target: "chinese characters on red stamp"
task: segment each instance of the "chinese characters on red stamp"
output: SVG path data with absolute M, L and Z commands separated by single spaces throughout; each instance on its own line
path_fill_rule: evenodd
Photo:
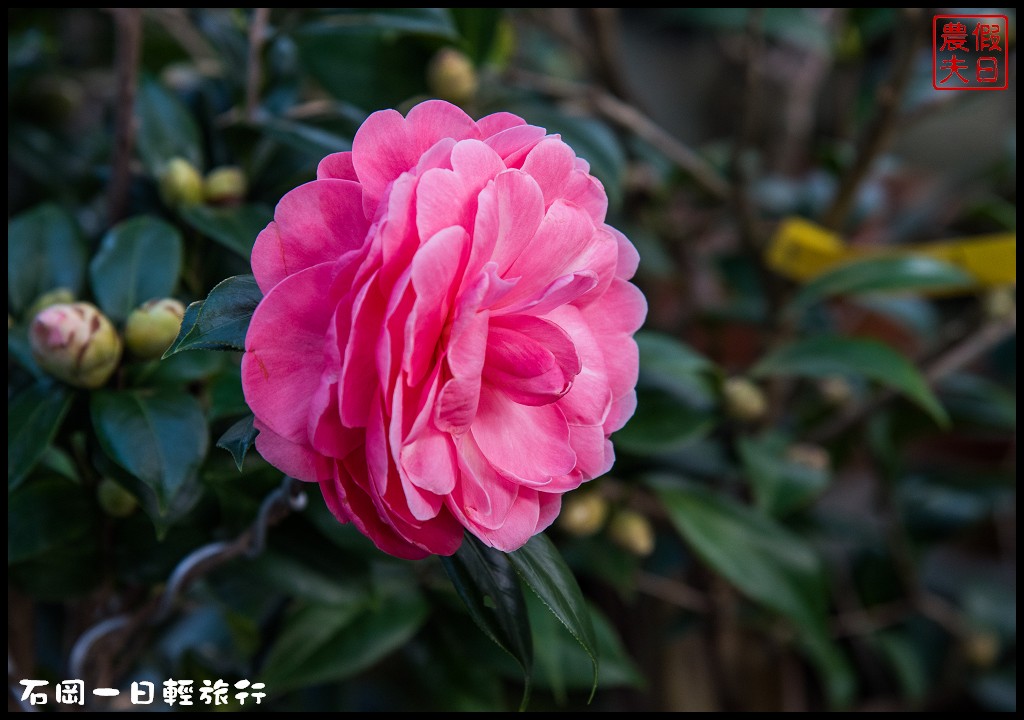
M 1005 90 L 1008 86 L 1008 17 L 1003 15 L 936 15 L 933 19 L 933 87 L 938 90 Z

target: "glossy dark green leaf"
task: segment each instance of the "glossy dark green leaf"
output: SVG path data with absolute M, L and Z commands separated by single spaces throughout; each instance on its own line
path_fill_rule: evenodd
M 265 135 L 286 145 L 293 150 L 318 160 L 326 155 L 351 149 L 351 140 L 328 130 L 310 124 L 278 117 L 266 117 L 259 120 L 258 126 Z
M 523 670 L 525 686 L 523 704 L 528 700 L 533 654 L 529 618 L 517 575 L 507 555 L 484 545 L 468 532 L 461 546 L 454 556 L 441 558 L 442 563 L 457 592 L 469 611 L 471 617 L 484 633 L 515 660 Z
M 567 691 L 588 691 L 592 684 L 592 665 L 588 655 L 538 598 L 531 593 L 527 595 L 527 605 L 536 654 L 534 681 L 537 687 L 550 689 L 559 703 L 565 702 Z M 642 675 L 626 651 L 612 624 L 592 605 L 588 604 L 600 653 L 599 685 L 603 691 L 619 687 L 641 687 L 645 684 Z
M 956 289 L 970 286 L 974 281 L 967 272 L 951 264 L 925 256 L 907 256 L 903 257 L 875 257 L 842 264 L 804 285 L 787 308 L 789 312 L 798 312 L 824 299 L 840 295 L 892 291 L 930 291 Z
M 145 79 L 140 83 L 136 104 L 136 115 L 138 119 L 137 146 L 144 165 L 152 177 L 159 177 L 168 161 L 177 157 L 183 158 L 202 172 L 202 149 L 199 129 L 192 115 L 177 97 L 155 80 Z
M 785 616 L 796 625 L 805 650 L 822 673 L 833 707 L 844 707 L 852 698 L 852 676 L 845 658 L 830 638 L 826 621 L 827 589 L 824 573 L 818 556 L 807 542 L 761 512 L 699 486 L 683 484 L 671 478 L 653 477 L 648 480 L 661 500 L 674 526 L 704 562 L 753 600 Z
M 11 312 L 21 314 L 43 293 L 59 288 L 67 288 L 76 298 L 81 295 L 84 284 L 87 256 L 87 248 L 72 217 L 63 209 L 53 203 L 46 203 L 19 214 L 8 223 L 8 294 Z
M 698 407 L 711 407 L 714 403 L 713 391 L 710 387 L 708 375 L 716 370 L 714 364 L 684 343 L 669 336 L 648 331 L 641 331 L 635 337 L 639 350 L 641 384 L 663 390 Z
M 484 63 L 489 57 L 497 35 L 498 26 L 504 11 L 500 8 L 449 8 L 451 15 L 468 56 L 478 64 Z
M 338 604 L 303 604 L 293 611 L 286 620 L 280 637 L 269 653 L 259 679 L 281 692 L 307 686 L 346 679 L 370 667 L 407 642 L 424 623 L 429 613 L 429 605 L 419 593 L 412 591 L 387 596 L 369 604 L 359 602 Z
M 170 512 L 178 495 L 187 489 L 206 455 L 209 439 L 206 419 L 198 402 L 191 395 L 173 390 L 149 391 L 105 391 L 94 393 L 91 399 L 91 417 L 96 432 L 105 453 L 115 462 L 134 476 L 154 492 L 160 514 Z
M 737 448 L 747 477 L 751 484 L 755 500 L 760 509 L 769 515 L 783 516 L 803 507 L 824 490 L 831 478 L 827 468 L 812 467 L 787 455 L 792 442 L 782 435 L 765 435 L 760 437 L 745 437 L 738 440 Z
M 926 699 L 929 689 L 929 677 L 928 658 L 922 655 L 922 649 L 908 633 L 897 630 L 890 630 L 875 634 L 869 639 L 891 669 L 892 675 L 896 678 L 903 696 L 911 702 L 918 703 Z
M 8 404 L 8 472 L 9 492 L 20 485 L 39 460 L 55 436 L 71 404 L 72 394 L 66 387 L 55 383 L 33 385 L 13 398 Z
M 1016 428 L 1016 394 L 1014 389 L 1004 387 L 981 376 L 964 373 L 958 373 L 943 379 L 937 391 L 955 424 L 969 424 L 980 428 L 1008 432 L 1014 432 Z
M 520 549 L 508 555 L 509 560 L 522 579 L 566 628 L 589 656 L 593 668 L 591 697 L 596 690 L 599 667 L 599 650 L 596 636 L 588 608 L 575 578 L 556 547 L 546 535 L 540 534 L 535 536 Z
M 215 446 L 228 450 L 231 454 L 237 467 L 241 471 L 245 456 L 254 443 L 259 432 L 254 426 L 255 417 L 251 414 L 233 424 L 218 440 Z
M 273 212 L 263 205 L 249 205 L 220 208 L 201 205 L 186 206 L 181 208 L 180 216 L 195 229 L 248 260 L 251 254 L 253 245 L 257 236 L 273 218 Z
M 170 296 L 176 285 L 181 268 L 183 249 L 181 236 L 176 228 L 157 218 L 149 216 L 138 216 L 118 224 L 103 237 L 100 246 L 89 267 L 91 287 L 100 307 L 116 322 L 123 321 L 136 307 L 149 300 Z
M 760 361 L 752 370 L 754 376 L 784 376 L 825 377 L 833 375 L 856 375 L 866 377 L 904 394 L 922 408 L 941 426 L 948 425 L 948 419 L 945 411 L 929 387 L 924 377 L 911 362 L 891 348 L 878 341 L 834 336 L 819 336 L 797 341 L 779 348 Z
M 672 452 L 698 440 L 709 432 L 717 421 L 717 414 L 710 408 L 700 407 L 696 408 L 660 390 L 641 388 L 637 390 L 638 400 L 636 412 L 624 427 L 615 433 L 613 438 L 616 446 L 634 454 L 643 455 Z
M 8 563 L 13 564 L 35 558 L 57 547 L 73 545 L 95 530 L 95 505 L 82 486 L 63 478 L 46 477 L 34 479 L 9 495 Z
M 441 40 L 452 41 L 458 37 L 447 10 L 434 8 L 397 8 L 370 12 L 362 11 L 335 14 L 300 27 L 294 35 L 302 63 L 313 77 L 336 98 L 347 101 L 368 111 L 395 106 L 407 98 L 426 91 L 424 68 Z
M 798 622 L 805 622 L 809 619 L 823 620 L 826 607 L 825 583 L 820 562 L 812 548 L 802 539 L 760 512 L 700 487 L 669 482 L 656 479 L 652 484 L 676 528 L 703 560 L 716 571 L 753 599 Z
M 224 350 L 244 350 L 245 337 L 252 314 L 262 298 L 262 294 L 253 276 L 243 275 L 229 278 L 216 285 L 205 300 L 191 304 L 186 310 L 178 336 L 164 354 L 165 358 L 182 351 L 197 349 Z

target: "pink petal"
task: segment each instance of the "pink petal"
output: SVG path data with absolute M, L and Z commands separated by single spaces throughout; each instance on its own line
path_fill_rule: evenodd
M 481 389 L 478 411 L 470 431 L 484 456 L 497 471 L 515 478 L 538 481 L 568 473 L 575 465 L 576 457 L 569 445 L 569 430 L 564 417 L 556 405 L 528 406 L 516 403 L 503 394 L 485 387 Z
M 405 327 L 403 368 L 409 376 L 408 380 L 410 384 L 418 383 L 439 359 L 438 345 L 443 327 L 448 318 L 453 289 L 460 283 L 458 276 L 468 255 L 470 240 L 465 230 L 460 227 L 449 227 L 439 232 L 427 241 L 415 255 L 412 262 L 411 282 L 416 294 L 416 299 Z
M 446 102 L 435 100 L 421 103 L 412 109 L 406 119 L 394 110 L 384 110 L 371 114 L 357 132 L 353 140 L 353 164 L 366 194 L 368 211 L 374 208 L 389 184 L 402 174 L 414 168 L 422 155 L 439 141 L 445 138 L 463 139 L 480 137 L 476 124 L 462 110 Z
M 335 305 L 325 297 L 324 289 L 331 287 L 336 271 L 335 264 L 326 263 L 297 272 L 273 287 L 256 308 L 249 326 L 241 369 L 242 383 L 246 401 L 256 416 L 276 433 L 294 442 L 305 443 L 308 439 L 308 419 L 311 397 L 319 386 L 324 366 L 324 339 Z
M 257 418 L 254 424 L 259 433 L 255 442 L 256 449 L 266 461 L 289 476 L 308 482 L 323 480 L 331 476 L 331 463 L 314 451 L 304 445 L 292 442 L 274 432 Z
M 487 138 L 512 128 L 526 125 L 526 121 L 520 117 L 511 113 L 505 112 L 498 112 L 483 117 L 476 121 L 477 127 L 482 137 Z
M 282 198 L 275 211 L 275 220 L 257 237 L 252 254 L 252 269 L 261 290 L 266 294 L 275 285 L 288 276 L 317 264 L 336 261 L 346 253 L 361 248 L 365 242 L 368 225 L 362 213 L 362 190 L 358 184 L 347 180 L 324 179 L 311 182 L 294 189 Z
M 495 177 L 494 192 L 495 199 L 493 223 L 495 240 L 492 259 L 497 265 L 498 275 L 509 277 L 508 270 L 519 258 L 537 234 L 545 218 L 542 192 L 534 179 L 520 171 L 507 171 Z
M 568 422 L 583 425 L 601 425 L 606 417 L 613 397 L 609 384 L 609 375 L 604 349 L 579 310 L 572 306 L 563 306 L 549 313 L 547 318 L 558 325 L 571 339 L 580 358 L 582 368 L 575 377 L 568 393 L 557 402 L 559 407 Z
M 500 390 L 519 403 L 529 405 L 540 405 L 553 402 L 566 393 L 572 380 L 581 368 L 580 358 L 572 341 L 560 327 L 548 321 L 530 316 L 512 316 L 492 319 L 488 340 L 483 377 L 494 388 Z
M 486 138 L 484 142 L 489 146 L 505 161 L 514 156 L 521 156 L 523 160 L 530 150 L 546 136 L 546 131 L 542 128 L 529 125 L 522 125 L 509 128 Z M 521 166 L 521 160 L 515 167 Z
M 484 365 L 490 312 L 479 310 L 482 300 L 487 296 L 490 284 L 488 274 L 482 274 L 475 285 L 459 299 L 454 318 L 445 360 L 452 377 L 444 384 L 438 397 L 435 416 L 435 423 L 438 429 L 447 432 L 458 434 L 466 431 L 476 415 L 480 391 L 481 373 Z
M 355 181 L 359 181 L 353 165 L 352 154 L 350 150 L 342 152 L 334 153 L 323 158 L 320 162 L 317 169 L 317 179 L 338 179 Z
M 536 181 L 542 190 L 546 206 L 550 206 L 555 200 L 562 198 L 577 158 L 571 148 L 555 135 L 540 142 L 528 153 L 521 169 Z
M 375 356 L 366 350 L 376 346 L 382 331 L 385 303 L 381 296 L 376 277 L 372 277 L 362 288 L 354 301 L 350 315 L 338 313 L 335 320 L 339 327 L 337 331 L 340 336 L 347 328 L 350 334 L 346 344 L 339 385 L 341 420 L 349 428 L 366 427 L 370 404 L 380 396 L 380 387 L 376 372 Z

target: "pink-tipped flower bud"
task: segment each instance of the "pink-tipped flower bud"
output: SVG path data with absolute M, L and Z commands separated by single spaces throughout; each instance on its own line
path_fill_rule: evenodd
M 122 351 L 121 341 L 111 322 L 93 304 L 82 302 L 52 305 L 41 312 L 34 318 L 30 330 L 30 341 L 34 357 L 43 370 L 68 384 L 85 388 L 96 388 L 105 384 L 119 364 Z
M 175 339 L 180 329 L 185 309 L 181 302 L 171 297 L 148 301 L 134 310 L 128 317 L 125 328 L 125 342 L 132 355 L 141 359 L 157 359 L 164 353 Z

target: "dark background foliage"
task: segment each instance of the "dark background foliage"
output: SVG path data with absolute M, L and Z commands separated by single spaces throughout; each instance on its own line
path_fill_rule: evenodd
M 9 705 L 16 707 L 23 677 L 57 681 L 80 676 L 92 687 L 178 679 L 266 682 L 265 710 L 502 710 L 520 705 L 525 663 L 532 678 L 531 709 L 616 710 L 1016 709 L 1015 484 L 1015 288 L 985 281 L 1016 266 L 961 269 L 913 251 L 914 243 L 1015 231 L 1015 14 L 1010 13 L 1008 91 L 952 94 L 931 89 L 931 13 L 893 10 L 413 9 L 401 10 L 131 9 L 114 11 L 17 9 L 8 11 L 9 432 Z M 219 282 L 248 272 L 248 251 L 283 193 L 312 177 L 320 157 L 345 148 L 369 111 L 406 108 L 429 96 L 450 97 L 475 116 L 508 109 L 563 136 L 607 186 L 610 218 L 641 250 L 638 279 L 649 301 L 636 417 L 614 438 L 618 459 L 613 472 L 570 495 L 550 536 L 571 567 L 587 600 L 562 609 L 577 634 L 589 613 L 594 636 L 581 645 L 537 597 L 518 588 L 549 556 L 501 556 L 470 545 L 453 560 L 396 561 L 329 516 L 314 488 L 306 504 L 253 452 L 238 370 L 236 347 L 259 293 L 244 281 Z M 97 304 L 120 328 L 134 307 L 154 297 L 204 300 L 206 316 L 188 315 L 177 353 L 162 361 L 126 360 L 104 389 L 76 391 L 46 376 L 31 359 L 25 335 L 42 295 L 59 288 Z M 857 250 L 907 250 L 887 259 L 848 264 L 807 285 L 789 280 L 765 254 L 784 218 L 820 222 Z M 207 174 L 226 165 L 240 168 L 246 184 L 218 197 Z M 592 662 L 583 646 L 600 650 L 599 688 L 590 705 Z

